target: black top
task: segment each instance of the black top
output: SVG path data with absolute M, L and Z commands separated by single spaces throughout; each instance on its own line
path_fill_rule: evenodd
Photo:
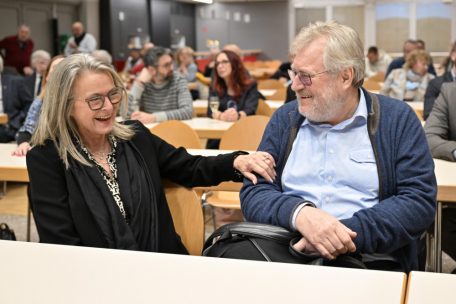
M 258 105 L 258 101 L 260 97 L 260 94 L 257 88 L 257 82 L 252 82 L 246 89 L 240 97 L 237 103 L 232 96 L 229 96 L 226 91 L 223 96 L 218 96 L 220 104 L 219 107 L 219 111 L 223 112 L 231 107 L 236 107 L 237 112 L 244 111 L 248 115 L 255 115 Z M 212 112 L 208 103 L 207 116 L 212 118 Z M 216 95 L 216 94 L 211 88 L 209 92 L 209 97 Z
M 85 166 L 70 158 L 70 168 L 66 169 L 53 143 L 49 139 L 44 145 L 35 147 L 27 153 L 27 164 L 30 180 L 30 199 L 41 242 L 95 247 L 140 250 L 173 253 L 187 253 L 176 233 L 163 189 L 162 179 L 168 179 L 178 184 L 188 187 L 214 185 L 226 180 L 239 180 L 233 169 L 234 153 L 212 157 L 192 156 L 182 148 L 177 149 L 149 132 L 140 122 L 130 121 L 126 124 L 134 124 L 137 133 L 129 142 L 119 141 L 117 159 L 119 166 L 119 179 L 120 195 L 131 211 L 131 225 L 127 225 L 116 205 L 111 201 L 112 197 L 102 177 L 95 167 Z M 131 169 L 131 158 L 142 160 L 144 167 L 139 173 Z M 158 234 L 155 240 L 150 226 L 157 225 Z M 145 201 L 140 198 L 150 194 L 152 199 Z M 156 223 L 151 223 L 151 218 L 156 218 Z M 151 238 L 156 246 L 150 246 Z M 129 152 L 134 157 L 127 157 Z

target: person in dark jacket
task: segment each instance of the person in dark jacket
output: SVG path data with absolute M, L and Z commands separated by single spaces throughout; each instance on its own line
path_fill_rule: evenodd
M 0 142 L 6 143 L 14 140 L 17 132 L 21 126 L 27 114 L 29 108 L 33 100 L 33 96 L 30 91 L 24 88 L 24 82 L 22 76 L 3 73 L 3 60 L 0 56 L 0 80 L 1 84 L 0 91 L 0 113 L 5 113 L 8 117 L 8 123 L 0 125 Z
M 282 226 L 291 230 L 297 230 L 302 236 L 295 249 L 333 259 L 344 254 L 355 255 L 370 269 L 409 271 L 419 269 L 419 238 L 433 222 L 435 213 L 436 185 L 433 162 L 421 124 L 412 110 L 407 104 L 385 96 L 371 94 L 362 88 L 365 68 L 363 46 L 358 34 L 352 28 L 333 22 L 317 22 L 301 30 L 292 44 L 291 53 L 294 57 L 292 68 L 293 89 L 298 99 L 284 105 L 274 113 L 266 129 L 258 150 L 268 152 L 275 158 L 277 177 L 272 184 L 260 179 L 256 185 L 245 180 L 241 193 L 241 207 L 246 220 Z
M 424 106 L 423 117 L 426 121 L 431 112 L 434 105 L 435 99 L 439 96 L 442 84 L 447 82 L 451 82 L 456 80 L 456 42 L 454 42 L 451 49 L 447 66 L 449 66 L 448 70 L 446 70 L 444 74 L 430 81 L 426 90 L 424 100 Z
M 169 253 L 187 253 L 176 233 L 163 190 L 162 177 L 187 187 L 213 185 L 225 180 L 241 179 L 235 170 L 257 181 L 250 171 L 260 172 L 271 181 L 274 173 L 271 156 L 264 152 L 247 155 L 238 152 L 212 157 L 192 156 L 182 148 L 178 149 L 152 134 L 139 121 L 129 121 L 123 124 L 116 121 L 116 114 L 121 104 L 125 106 L 126 94 L 119 76 L 111 67 L 86 54 L 76 54 L 68 57 L 57 65 L 48 82 L 38 126 L 32 138 L 32 148 L 27 154 L 27 165 L 30 181 L 30 200 L 41 242 L 48 243 Z

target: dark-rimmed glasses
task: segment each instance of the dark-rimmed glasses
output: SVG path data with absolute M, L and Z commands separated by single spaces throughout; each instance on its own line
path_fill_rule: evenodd
M 122 99 L 124 91 L 124 89 L 122 88 L 114 88 L 109 92 L 105 95 L 97 94 L 93 95 L 90 97 L 85 99 L 85 102 L 87 102 L 89 106 L 89 108 L 93 111 L 99 110 L 99 109 L 103 108 L 106 98 L 106 96 L 113 105 L 119 103 Z
M 215 66 L 216 68 L 221 65 L 225 65 L 230 63 L 230 61 L 228 60 L 220 60 L 222 61 L 215 62 Z
M 305 86 L 311 86 L 312 84 L 312 78 L 316 77 L 316 76 L 330 71 L 328 70 L 326 70 L 312 75 L 302 72 L 297 71 L 290 69 L 288 69 L 288 73 L 290 77 L 291 81 L 293 81 L 297 75 L 301 83 Z

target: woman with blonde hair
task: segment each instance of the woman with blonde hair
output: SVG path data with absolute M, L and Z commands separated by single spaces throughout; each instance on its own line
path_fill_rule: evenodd
M 187 187 L 213 185 L 225 180 L 241 180 L 238 171 L 257 182 L 251 171 L 258 172 L 270 181 L 275 176 L 273 159 L 268 153 L 260 152 L 248 155 L 238 152 L 211 157 L 193 156 L 182 148 L 177 149 L 154 135 L 138 121 L 116 122 L 116 114 L 121 106 L 126 106 L 126 92 L 118 75 L 111 67 L 85 54 L 74 54 L 63 60 L 56 68 L 49 80 L 37 129 L 32 138 L 33 147 L 27 154 L 27 164 L 30 181 L 30 200 L 41 242 L 107 248 L 174 253 L 187 253 L 175 230 L 164 192 L 162 182 L 164 178 Z
M 427 72 L 431 59 L 428 53 L 423 50 L 414 50 L 408 55 L 403 68 L 393 70 L 388 76 L 379 94 L 381 94 L 405 101 L 424 101 L 424 97 L 429 81 L 435 76 Z

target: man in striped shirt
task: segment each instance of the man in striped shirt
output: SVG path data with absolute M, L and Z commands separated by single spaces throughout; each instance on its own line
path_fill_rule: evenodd
M 188 89 L 186 79 L 173 71 L 173 59 L 170 50 L 162 47 L 156 46 L 148 51 L 144 57 L 144 62 L 145 66 L 135 81 L 129 93 L 129 108 L 128 113 L 132 119 L 139 120 L 144 124 L 169 120 L 183 120 L 192 118 L 192 99 Z

